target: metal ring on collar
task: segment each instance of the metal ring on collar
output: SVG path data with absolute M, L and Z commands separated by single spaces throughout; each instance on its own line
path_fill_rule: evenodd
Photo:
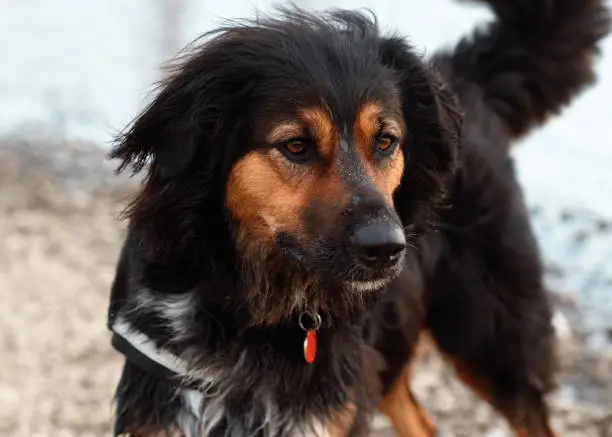
M 306 331 L 310 330 L 304 326 L 304 316 L 309 316 L 312 321 L 313 326 L 310 329 L 312 329 L 316 331 L 320 328 L 322 322 L 321 317 L 317 312 L 306 311 L 299 315 L 298 323 L 301 329 L 305 331 Z

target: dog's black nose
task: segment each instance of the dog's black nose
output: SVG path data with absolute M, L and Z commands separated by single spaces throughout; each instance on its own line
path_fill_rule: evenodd
M 371 267 L 379 268 L 391 266 L 398 260 L 406 246 L 405 236 L 401 227 L 392 223 L 370 223 L 359 227 L 354 234 L 353 243 L 357 254 L 364 263 Z

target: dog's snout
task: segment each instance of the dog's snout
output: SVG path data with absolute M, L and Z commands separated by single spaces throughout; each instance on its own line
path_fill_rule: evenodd
M 357 228 L 354 234 L 353 242 L 356 253 L 365 265 L 376 268 L 387 267 L 393 265 L 399 258 L 402 254 L 406 246 L 406 239 L 401 227 L 396 224 L 395 223 L 371 223 L 362 225 Z

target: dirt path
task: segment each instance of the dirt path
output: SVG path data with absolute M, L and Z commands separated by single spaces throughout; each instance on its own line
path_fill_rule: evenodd
M 89 437 L 110 435 L 112 408 L 111 398 L 118 376 L 120 359 L 109 347 L 109 335 L 105 327 L 107 296 L 122 235 L 122 225 L 115 220 L 120 201 L 129 190 L 124 180 L 110 177 L 110 168 L 100 165 L 103 153 L 75 145 L 40 149 L 8 145 L 0 146 L 0 296 L 0 348 L 2 355 L 0 370 L 0 435 L 10 437 Z M 612 432 L 612 416 L 612 360 L 597 353 L 586 354 L 579 342 L 572 342 L 568 351 L 563 390 L 553 401 L 555 408 L 555 422 L 565 436 L 610 436 Z M 435 357 L 426 357 L 414 382 L 417 393 L 435 417 L 443 436 L 504 436 L 504 429 L 497 417 L 456 383 L 453 377 Z M 378 436 L 391 435 L 385 428 L 385 423 L 377 420 Z

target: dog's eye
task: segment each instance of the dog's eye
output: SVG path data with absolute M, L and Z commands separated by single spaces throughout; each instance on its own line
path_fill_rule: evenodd
M 398 142 L 398 138 L 390 134 L 382 133 L 378 136 L 376 145 L 377 149 L 384 154 L 389 154 L 393 152 Z
M 280 152 L 288 159 L 293 162 L 302 163 L 309 161 L 313 158 L 314 150 L 310 141 L 306 139 L 295 138 L 286 141 L 277 146 Z
M 285 143 L 285 147 L 287 151 L 293 155 L 297 155 L 304 154 L 306 149 L 306 147 L 303 141 L 299 140 L 291 140 Z

